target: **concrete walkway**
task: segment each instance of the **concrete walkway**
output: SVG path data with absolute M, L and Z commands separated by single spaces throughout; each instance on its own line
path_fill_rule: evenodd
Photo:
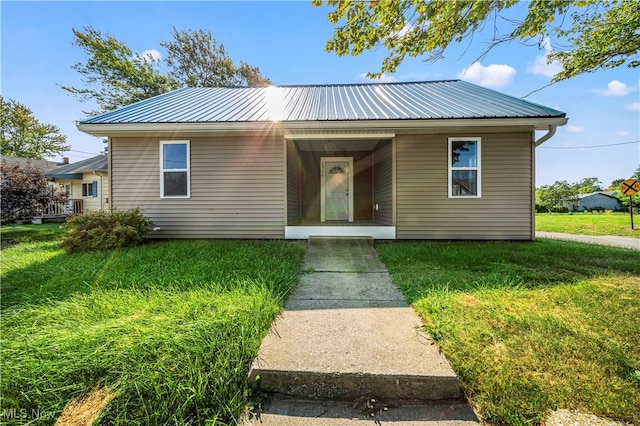
M 613 236 L 595 236 L 548 232 L 536 231 L 536 238 L 548 238 L 587 243 L 603 245 L 636 250 L 640 250 L 640 239 L 631 237 Z
M 392 283 L 390 276 L 378 258 L 371 238 L 310 238 L 300 284 L 287 301 L 284 312 L 276 320 L 262 344 L 249 376 L 250 386 L 272 394 L 259 418 L 245 418 L 243 425 L 334 425 L 391 421 L 399 425 L 478 425 L 477 419 L 462 397 L 457 377 L 430 337 L 422 331 L 420 319 Z

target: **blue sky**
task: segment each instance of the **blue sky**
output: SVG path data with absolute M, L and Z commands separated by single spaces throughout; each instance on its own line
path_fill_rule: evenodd
M 57 85 L 80 86 L 80 75 L 70 67 L 85 59 L 84 53 L 73 44 L 72 28 L 91 26 L 124 42 L 136 53 L 154 50 L 162 56 L 165 52 L 158 42 L 169 39 L 172 28 L 209 30 L 219 43 L 223 43 L 232 58 L 256 66 L 276 84 L 367 83 L 366 71 L 377 71 L 386 53 L 382 50 L 365 53 L 357 57 L 339 57 L 324 51 L 325 41 L 331 37 L 333 28 L 326 18 L 329 9 L 312 7 L 310 0 L 302 2 L 162 2 L 156 1 L 122 2 L 15 2 L 3 0 L 0 4 L 1 22 L 1 94 L 6 99 L 13 99 L 29 107 L 40 122 L 55 124 L 67 138 L 73 149 L 65 154 L 75 162 L 104 150 L 104 144 L 98 139 L 80 132 L 75 127 L 75 121 L 85 117 L 83 111 L 91 110 L 94 106 L 80 103 Z M 606 187 L 613 179 L 630 177 L 640 163 L 640 70 L 623 67 L 580 76 L 533 93 L 527 100 L 565 111 L 570 123 L 559 129 L 555 136 L 536 150 L 536 185 L 543 185 L 559 180 L 577 181 L 585 177 L 598 177 Z M 460 78 L 519 97 L 547 85 L 557 65 L 545 65 L 546 46 L 527 46 L 517 43 L 501 46 L 476 63 L 487 37 L 479 36 L 470 44 L 464 43 L 447 51 L 444 59 L 434 64 L 427 64 L 420 58 L 407 59 L 394 75 L 384 75 L 384 81 L 416 81 Z M 514 13 L 523 13 L 526 5 L 521 5 Z

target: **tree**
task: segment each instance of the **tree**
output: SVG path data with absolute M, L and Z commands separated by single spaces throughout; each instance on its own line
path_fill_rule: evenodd
M 550 214 L 552 212 L 553 208 L 561 206 L 563 202 L 573 201 L 577 199 L 577 194 L 574 185 L 570 184 L 565 180 L 561 181 L 557 181 L 550 185 L 546 185 L 542 186 L 536 190 L 536 204 L 547 209 Z
M 143 56 L 136 54 L 124 43 L 91 27 L 84 27 L 82 31 L 73 28 L 75 39 L 73 44 L 83 49 L 87 56 L 86 62 L 80 62 L 71 67 L 82 75 L 83 87 L 60 86 L 65 90 L 75 96 L 82 102 L 93 100 L 97 103 L 100 112 L 107 111 L 164 93 L 182 86 L 195 87 L 209 87 L 239 85 L 266 85 L 271 83 L 269 79 L 261 75 L 259 69 L 241 62 L 237 65 L 231 60 L 222 44 L 218 44 L 208 31 L 194 30 L 179 31 L 174 28 L 172 40 L 159 43 L 167 49 L 166 67 L 169 72 L 161 72 L 163 61 L 149 54 Z
M 577 194 L 586 194 L 601 191 L 603 190 L 601 181 L 596 177 L 587 177 L 589 178 L 584 178 L 580 181 L 574 184 L 575 189 Z
M 167 50 L 166 63 L 170 70 L 169 77 L 182 85 L 190 87 L 218 87 L 242 85 L 267 85 L 271 83 L 269 79 L 262 76 L 258 68 L 255 68 L 241 62 L 237 67 L 226 51 L 223 44 L 219 44 L 212 36 L 210 32 L 203 30 L 186 30 L 178 31 L 174 26 L 173 33 L 173 40 L 159 43 Z
M 49 181 L 45 176 L 44 172 L 27 162 L 25 166 L 21 166 L 17 163 L 9 165 L 3 158 L 0 163 L 1 187 L 1 217 L 3 221 L 22 220 L 29 220 L 46 209 L 50 203 L 67 203 L 68 195 L 51 191 L 48 185 Z
M 620 178 L 618 179 L 614 179 L 611 183 L 607 188 L 607 190 L 612 191 L 618 190 L 620 189 L 620 185 L 627 179 L 625 178 Z
M 0 140 L 0 153 L 3 155 L 36 159 L 40 159 L 64 152 L 71 148 L 66 143 L 66 136 L 59 133 L 59 128 L 51 124 L 42 124 L 34 117 L 32 111 L 27 107 L 10 98 L 7 102 L 0 96 L 1 115 Z
M 493 36 L 488 45 L 485 55 L 495 46 L 513 41 L 536 42 L 540 48 L 548 45 L 549 38 L 567 45 L 561 49 L 555 48 L 546 56 L 549 63 L 557 59 L 562 65 L 562 70 L 553 77 L 552 81 L 564 80 L 585 72 L 592 72 L 602 68 L 612 68 L 626 64 L 630 67 L 639 67 L 638 51 L 640 47 L 640 10 L 637 0 L 558 0 L 529 2 L 527 16 L 521 21 L 507 15 L 507 9 L 522 5 L 518 0 L 384 0 L 376 2 L 325 0 L 326 4 L 334 9 L 328 15 L 328 19 L 335 27 L 333 38 L 327 41 L 326 50 L 341 55 L 358 55 L 364 51 L 384 47 L 389 51 L 378 72 L 370 73 L 369 77 L 379 77 L 385 72 L 393 73 L 407 56 L 414 57 L 426 55 L 426 61 L 435 61 L 442 58 L 450 43 L 472 39 L 488 25 L 493 27 Z M 499 29 L 505 24 L 512 27 L 507 31 Z M 323 0 L 313 0 L 317 7 Z
M 94 100 L 102 111 L 112 110 L 125 105 L 170 91 L 178 87 L 175 81 L 164 75 L 159 70 L 158 62 L 151 55 L 143 56 L 134 54 L 130 48 L 109 34 L 104 35 L 99 31 L 91 27 L 84 27 L 82 31 L 73 28 L 75 39 L 73 44 L 83 49 L 88 57 L 86 63 L 76 63 L 72 68 L 81 74 L 84 87 L 79 88 L 68 86 L 60 86 L 83 102 Z

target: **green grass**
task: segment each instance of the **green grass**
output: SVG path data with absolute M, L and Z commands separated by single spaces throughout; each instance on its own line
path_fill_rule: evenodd
M 379 244 L 376 248 L 397 284 L 423 319 L 427 329 L 438 343 L 459 376 L 466 394 L 484 419 L 493 425 L 522 425 L 539 424 L 551 410 L 558 408 L 578 409 L 640 425 L 640 258 L 640 252 L 543 239 L 535 243 L 463 242 L 430 242 Z
M 640 238 L 640 217 L 634 215 L 634 230 L 631 229 L 630 217 L 629 213 L 574 213 L 570 214 L 562 213 L 538 213 L 535 218 L 537 231 L 555 232 L 575 234 L 594 235 L 613 235 Z
M 2 400 L 0 410 L 38 409 L 59 414 L 70 399 L 98 386 L 108 386 L 116 396 L 108 405 L 99 424 L 233 424 L 250 397 L 245 381 L 261 340 L 297 280 L 305 245 L 295 242 L 273 241 L 176 241 L 156 242 L 125 250 L 69 255 L 63 252 L 55 238 L 51 241 L 24 242 L 2 250 L 2 340 L 1 344 Z M 24 419 L 5 419 L 6 424 L 24 424 Z M 41 418 L 33 424 L 53 424 L 54 420 Z
M 8 247 L 13 244 L 26 242 L 45 241 L 56 239 L 63 236 L 65 231 L 61 229 L 59 223 L 49 223 L 51 224 L 31 225 L 33 224 L 23 225 L 2 225 L 0 228 L 0 240 L 2 248 Z

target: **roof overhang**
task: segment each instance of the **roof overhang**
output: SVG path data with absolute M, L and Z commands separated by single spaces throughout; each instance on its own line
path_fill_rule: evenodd
M 47 172 L 46 176 L 50 178 L 60 179 L 77 180 L 82 180 L 83 178 L 82 173 L 59 174 L 48 174 Z
M 293 136 L 297 132 L 361 132 L 370 134 L 379 133 L 384 134 L 411 133 L 418 133 L 422 131 L 447 130 L 455 129 L 460 130 L 467 128 L 483 128 L 520 127 L 532 130 L 547 130 L 550 125 L 561 126 L 567 124 L 567 117 L 533 117 L 531 118 L 475 118 L 453 119 L 403 120 L 322 121 L 295 121 L 291 122 L 271 121 L 249 122 L 199 122 L 177 123 L 78 123 L 77 128 L 81 131 L 97 137 L 131 136 L 147 134 L 172 136 L 185 135 L 202 135 L 236 133 L 252 133 L 256 134 L 275 131 Z

